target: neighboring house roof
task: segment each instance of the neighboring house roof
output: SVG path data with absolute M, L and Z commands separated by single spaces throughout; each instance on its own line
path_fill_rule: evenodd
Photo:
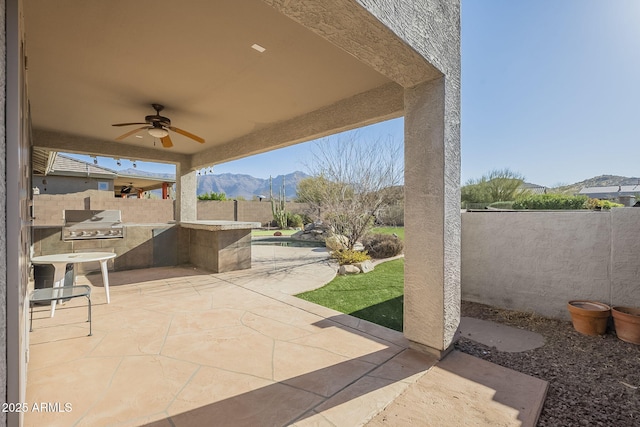
M 593 198 L 605 199 L 621 197 L 622 196 L 635 196 L 640 193 L 640 185 L 623 185 L 621 186 L 614 186 L 592 187 L 585 187 L 580 190 L 578 194 L 582 195 L 586 195 Z
M 114 186 L 116 194 L 120 193 L 120 188 L 124 186 L 130 186 L 147 191 L 162 188 L 163 183 L 174 184 L 175 182 L 175 178 L 161 178 L 150 176 L 144 176 L 129 174 L 118 174 L 118 177 L 114 181 Z
M 547 189 L 545 186 L 524 182 L 521 186 L 522 188 L 527 190 L 534 194 L 545 194 Z
M 63 176 L 83 176 L 98 177 L 108 179 L 115 179 L 117 176 L 117 172 L 107 168 L 102 167 L 69 157 L 58 153 L 55 158 L 48 174 L 50 175 Z
M 36 162 L 38 167 L 34 167 L 34 173 L 42 175 L 46 175 L 76 177 L 89 177 L 113 180 L 114 190 L 119 195 L 120 188 L 124 186 L 129 186 L 146 191 L 162 188 L 164 182 L 171 184 L 175 183 L 175 178 L 158 177 L 125 173 L 120 173 L 114 170 L 72 158 L 63 154 L 41 149 L 33 149 L 34 166 Z

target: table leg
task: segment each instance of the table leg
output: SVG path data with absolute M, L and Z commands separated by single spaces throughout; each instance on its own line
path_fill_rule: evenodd
M 51 263 L 54 267 L 54 281 L 53 286 L 54 288 L 63 286 L 64 284 L 67 262 L 63 263 Z M 51 303 L 51 312 L 50 317 L 54 317 L 57 300 L 53 300 Z
M 100 263 L 103 281 L 104 286 L 106 295 L 107 303 L 108 305 L 110 302 L 109 284 L 108 277 L 108 268 L 107 264 L 108 260 L 101 260 Z

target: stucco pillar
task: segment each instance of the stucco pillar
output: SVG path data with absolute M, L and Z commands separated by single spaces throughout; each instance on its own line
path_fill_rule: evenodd
M 189 169 L 180 164 L 176 164 L 176 190 L 175 213 L 175 219 L 178 221 L 193 221 L 197 220 L 197 172 Z
M 443 77 L 405 90 L 405 224 L 406 230 L 405 259 L 404 334 L 411 342 L 413 347 L 443 357 L 451 347 L 460 317 L 460 233 L 459 174 L 460 170 L 458 110 L 454 91 L 448 92 L 453 99 L 447 102 L 445 78 Z M 453 106 L 447 111 L 447 105 Z

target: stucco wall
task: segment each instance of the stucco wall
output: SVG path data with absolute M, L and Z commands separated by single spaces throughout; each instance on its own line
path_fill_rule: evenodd
M 6 349 L 7 339 L 7 324 L 6 320 L 7 296 L 7 283 L 6 279 L 7 271 L 7 265 L 6 218 L 0 221 L 0 397 L 3 402 L 7 402 L 7 353 Z M 5 164 L 6 154 L 6 129 L 5 125 L 6 101 L 6 74 L 3 72 L 0 73 L 0 160 L 0 194 L 6 195 L 6 187 L 7 181 Z M 6 60 L 6 46 L 5 17 L 6 1 L 0 0 L 0 69 L 5 70 Z M 6 197 L 0 197 L 0 211 L 3 217 L 6 210 Z M 7 425 L 6 413 L 0 411 L 0 425 Z
M 257 201 L 197 201 L 197 216 L 198 220 L 232 220 L 250 222 L 259 222 L 264 225 L 274 220 L 270 202 L 265 200 L 261 202 Z M 309 206 L 303 203 L 287 203 L 286 209 L 293 213 L 303 213 Z
M 34 225 L 38 226 L 45 225 L 63 225 L 63 210 L 69 210 L 86 209 L 99 210 L 114 209 L 121 210 L 122 221 L 128 223 L 165 223 L 174 219 L 173 200 L 125 198 L 113 198 L 113 193 L 95 190 L 90 190 L 81 193 L 52 195 L 42 194 L 33 196 Z
M 438 70 L 442 76 L 431 76 L 419 82 L 405 81 L 405 193 L 405 225 L 407 232 L 405 247 L 405 321 L 404 334 L 410 340 L 434 349 L 444 350 L 451 347 L 459 322 L 460 312 L 460 240 L 461 232 L 459 204 L 460 190 L 460 2 L 455 0 L 397 1 L 357 0 L 361 4 Z
M 99 183 L 106 183 L 108 192 L 113 196 L 113 179 L 86 177 L 76 177 L 47 175 L 49 176 L 34 176 L 32 184 L 34 188 L 37 187 L 40 194 L 65 194 L 81 192 L 87 190 L 99 190 Z
M 582 211 L 560 212 L 467 212 L 462 214 L 462 258 L 461 281 L 463 299 L 511 309 L 530 310 L 545 316 L 569 319 L 565 304 L 571 299 L 591 299 L 614 305 L 628 305 L 640 307 L 640 208 L 619 208 L 608 212 Z

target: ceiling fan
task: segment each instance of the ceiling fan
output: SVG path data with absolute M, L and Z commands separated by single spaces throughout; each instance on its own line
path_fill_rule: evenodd
M 175 132 L 201 143 L 206 142 L 203 138 L 171 125 L 171 122 L 169 118 L 161 116 L 160 113 L 164 108 L 164 106 L 159 104 L 150 104 L 156 111 L 156 115 L 147 115 L 144 122 L 120 123 L 111 125 L 115 126 L 146 125 L 128 132 L 116 138 L 116 140 L 121 140 L 142 130 L 147 129 L 150 135 L 161 140 L 163 147 L 168 148 L 173 146 L 168 130 Z

